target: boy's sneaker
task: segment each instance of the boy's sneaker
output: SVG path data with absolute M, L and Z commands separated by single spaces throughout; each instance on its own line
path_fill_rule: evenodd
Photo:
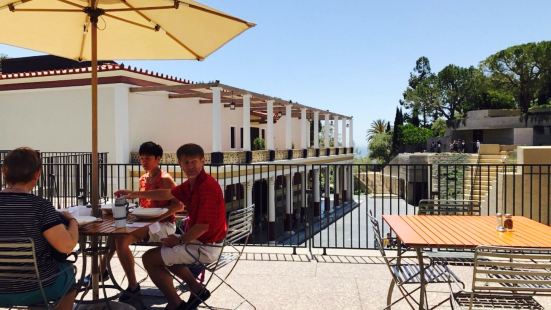
M 122 292 L 120 297 L 119 298 L 119 302 L 128 302 L 132 300 L 135 297 L 139 295 L 140 295 L 140 285 L 138 284 L 136 288 L 132 289 L 129 287 Z
M 83 284 L 86 286 L 91 285 L 92 281 L 91 276 L 91 274 L 89 274 L 85 276 L 83 280 Z M 100 276 L 100 283 L 103 279 L 104 282 L 108 280 L 109 280 L 110 276 L 109 277 L 109 273 L 106 269 Z
M 196 295 L 192 293 L 187 303 L 187 307 L 184 309 L 189 310 L 193 310 L 197 308 L 200 304 L 210 298 L 210 291 L 205 288 L 203 288 L 200 293 L 196 296 Z

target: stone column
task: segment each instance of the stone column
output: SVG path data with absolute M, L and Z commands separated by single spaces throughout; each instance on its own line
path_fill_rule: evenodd
M 325 114 L 324 119 L 324 146 L 325 148 L 329 148 L 330 146 L 330 141 L 329 132 L 330 126 L 329 115 L 327 114 Z
M 306 133 L 306 108 L 301 108 L 301 149 L 305 149 L 307 148 Z
M 336 116 L 334 118 L 334 146 L 335 148 L 339 148 L 341 146 L 339 137 L 340 135 L 339 122 L 339 118 L 340 117 Z
M 330 188 L 330 167 L 328 166 L 324 168 L 325 176 L 325 210 L 326 212 L 330 210 L 331 205 Z
M 313 172 L 313 196 L 314 200 L 313 205 L 314 210 L 313 211 L 314 216 L 319 216 L 320 214 L 320 181 L 319 183 L 320 176 L 319 169 L 314 169 Z
M 301 199 L 302 201 L 300 211 L 300 215 L 301 223 L 306 217 L 306 210 L 308 202 L 307 201 L 306 189 L 307 185 L 307 170 L 304 171 L 300 173 L 301 177 Z
M 348 187 L 349 195 L 349 201 L 354 201 L 354 169 L 353 162 L 351 162 L 350 171 L 350 175 Z
M 268 239 L 270 242 L 275 241 L 275 222 L 276 218 L 275 205 L 275 181 L 274 177 L 269 177 L 268 180 Z
M 342 169 L 342 201 L 344 202 L 348 201 L 348 176 L 349 178 L 348 171 L 349 171 L 348 166 L 343 166 Z M 343 133 L 345 132 L 344 130 Z
M 286 107 L 285 118 L 286 116 L 286 126 L 285 130 L 286 134 L 286 149 L 288 150 L 292 149 L 292 106 L 293 105 L 290 104 L 286 105 Z
M 243 142 L 243 151 L 251 151 L 250 130 L 250 105 L 251 95 L 246 93 L 243 97 L 243 138 L 242 136 Z
M 314 124 L 314 136 L 313 147 L 316 149 L 320 148 L 319 147 L 319 135 L 318 137 L 319 129 L 319 111 L 314 111 L 314 116 L 313 120 Z
M 347 119 L 343 118 L 342 121 L 342 146 L 344 147 L 348 147 L 347 132 L 348 129 L 346 125 L 347 125 Z
M 341 170 L 340 166 L 336 165 L 334 169 L 334 199 L 333 204 L 335 209 L 336 208 L 340 205 L 340 196 L 341 184 L 340 175 L 341 177 L 340 170 Z
M 286 185 L 286 208 L 285 219 L 284 223 L 285 231 L 292 231 L 293 229 L 293 181 L 292 183 L 293 178 L 293 174 L 291 172 L 289 175 L 285 175 Z
M 222 87 L 211 87 L 213 97 L 212 104 L 212 145 L 211 162 L 214 164 L 219 164 L 223 163 L 222 142 L 222 110 L 221 93 Z
M 268 100 L 267 103 L 267 121 L 266 142 L 266 146 L 267 150 L 274 150 L 274 132 L 273 115 L 274 117 L 273 110 L 273 106 L 274 100 Z
M 353 118 L 350 118 L 349 123 L 349 147 L 354 147 L 353 138 Z
M 253 188 L 253 182 L 254 181 L 250 180 L 245 183 L 246 192 L 246 206 L 249 206 L 253 204 L 253 194 L 252 196 Z

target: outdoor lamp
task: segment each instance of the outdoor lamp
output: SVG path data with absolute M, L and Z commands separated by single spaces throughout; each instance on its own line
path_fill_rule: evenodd
M 346 127 L 349 128 L 350 124 L 348 123 L 346 123 Z
M 233 96 L 233 92 L 232 90 L 231 99 L 230 106 L 230 110 L 235 110 L 236 105 L 235 104 Z

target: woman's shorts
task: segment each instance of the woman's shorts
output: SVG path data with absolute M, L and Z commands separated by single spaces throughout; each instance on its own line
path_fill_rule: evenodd
M 75 272 L 72 264 L 68 263 L 60 263 L 58 266 L 60 271 L 62 271 L 57 277 L 54 283 L 49 286 L 43 288 L 48 301 L 54 301 L 59 299 L 67 293 L 75 284 Z M 0 306 L 24 306 L 44 303 L 40 289 L 35 291 L 20 293 L 0 294 Z

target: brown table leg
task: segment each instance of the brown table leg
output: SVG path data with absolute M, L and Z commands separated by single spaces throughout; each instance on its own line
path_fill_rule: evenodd
M 419 262 L 420 274 L 420 289 L 419 308 L 420 310 L 425 309 L 426 286 L 425 271 L 423 259 L 423 255 L 422 248 L 416 248 L 417 257 Z
M 99 300 L 99 264 L 98 247 L 99 237 L 97 236 L 91 236 L 91 249 L 92 255 L 91 259 L 92 271 L 92 299 L 95 300 Z

